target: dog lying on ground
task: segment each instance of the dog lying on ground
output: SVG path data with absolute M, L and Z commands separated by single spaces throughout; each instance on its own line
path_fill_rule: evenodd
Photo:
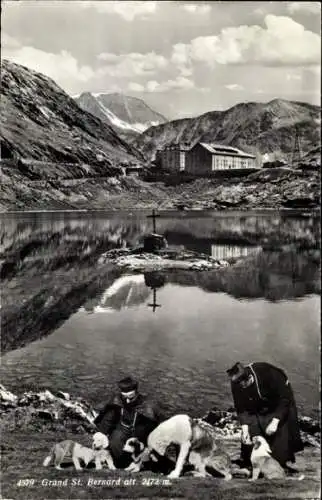
M 113 462 L 111 467 L 111 459 L 109 451 L 104 449 L 96 450 L 83 446 L 76 442 L 71 440 L 65 440 L 55 444 L 51 449 L 50 452 L 43 462 L 43 466 L 47 468 L 53 459 L 56 469 L 62 469 L 61 464 L 63 462 L 72 461 L 76 470 L 82 470 L 80 461 L 84 462 L 86 467 L 90 462 L 94 462 L 96 469 L 102 469 L 103 464 L 107 464 L 109 468 L 113 468 L 115 469 Z
M 143 463 L 149 460 L 155 451 L 159 456 L 164 456 L 167 449 L 170 444 L 176 444 L 180 447 L 175 467 L 167 477 L 178 478 L 182 472 L 186 460 L 189 454 L 190 450 L 194 452 L 191 459 L 198 475 L 205 476 L 206 472 L 205 468 L 208 465 L 214 468 L 224 475 L 225 479 L 231 479 L 230 464 L 230 458 L 220 450 L 217 445 L 215 439 L 215 430 L 211 425 L 204 422 L 200 419 L 192 419 L 187 415 L 176 415 L 163 422 L 150 433 L 147 442 L 147 446 L 143 448 L 139 456 L 130 465 L 126 470 L 133 472 L 138 472 L 141 468 Z
M 248 481 L 256 481 L 261 473 L 264 478 L 271 480 L 274 479 L 284 479 L 287 477 L 285 471 L 278 461 L 271 456 L 272 451 L 266 439 L 262 436 L 254 436 L 252 440 L 254 445 L 251 455 L 252 471 L 252 476 Z M 302 480 L 305 475 L 301 475 L 297 477 L 292 477 L 292 479 Z

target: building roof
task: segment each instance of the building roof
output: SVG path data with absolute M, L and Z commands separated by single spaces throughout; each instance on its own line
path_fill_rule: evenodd
M 251 154 L 245 152 L 237 148 L 236 148 L 229 146 L 212 143 L 205 143 L 201 142 L 197 144 L 199 144 L 208 151 L 213 154 L 223 154 L 235 156 L 240 156 L 250 158 L 255 158 L 255 156 Z

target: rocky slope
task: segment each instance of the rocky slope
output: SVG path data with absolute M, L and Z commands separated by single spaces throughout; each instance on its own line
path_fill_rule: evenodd
M 137 162 L 142 159 L 139 153 L 120 138 L 111 126 L 103 123 L 91 114 L 81 109 L 55 82 L 39 73 L 25 67 L 3 60 L 1 64 L 1 158 L 21 158 L 68 164 L 66 168 L 72 171 L 73 165 L 86 164 L 90 167 L 90 176 L 108 174 L 109 167 L 118 166 L 120 162 Z M 86 171 L 81 174 L 74 173 L 74 177 L 85 177 Z M 53 176 L 56 167 L 51 165 Z
M 166 145 L 179 142 L 193 144 L 199 141 L 220 143 L 237 147 L 250 152 L 264 154 L 273 152 L 282 157 L 289 157 L 293 147 L 295 131 L 297 130 L 301 138 L 301 147 L 305 153 L 320 143 L 320 107 L 305 103 L 295 102 L 280 99 L 276 99 L 267 103 L 240 103 L 225 111 L 212 111 L 197 117 L 171 121 L 156 127 L 152 127 L 136 138 L 133 144 L 145 154 L 146 158 L 152 159 L 157 149 Z
M 19 171 L 4 167 L 0 171 L 0 209 L 4 211 L 9 210 L 89 209 L 98 209 L 113 210 L 135 208 L 156 208 L 161 210 L 178 208 L 223 210 L 234 209 L 240 210 L 261 209 L 282 209 L 286 208 L 311 209 L 320 207 L 320 172 L 316 170 L 294 170 L 286 168 L 266 169 L 243 178 L 223 179 L 208 178 L 192 179 L 167 179 L 157 182 L 146 182 L 140 178 L 126 177 L 106 177 L 106 173 L 99 177 L 88 174 L 80 167 L 73 166 L 72 176 L 70 170 L 61 165 L 56 165 L 55 170 L 41 164 L 34 174 Z M 58 178 L 57 174 L 59 170 L 63 171 Z M 37 167 L 33 165 L 29 167 L 33 170 Z M 77 179 L 73 178 L 77 169 Z
M 143 100 L 117 93 L 110 94 L 106 93 L 95 93 L 85 92 L 74 98 L 80 107 L 96 116 L 104 123 L 109 125 L 121 136 L 127 138 L 136 136 L 148 128 L 152 126 L 158 125 L 167 121 L 165 117 L 151 109 Z

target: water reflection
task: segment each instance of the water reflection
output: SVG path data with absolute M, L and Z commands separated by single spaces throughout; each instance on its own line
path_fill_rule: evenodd
M 166 281 L 166 277 L 165 273 L 157 272 L 158 271 L 146 272 L 144 275 L 145 282 L 146 286 L 150 288 L 152 290 L 153 294 L 153 302 L 148 304 L 147 305 L 152 308 L 153 313 L 162 305 L 157 302 L 157 290 L 161 288 L 165 285 Z
M 176 218 L 163 216 L 158 219 L 157 230 L 166 236 L 170 245 L 206 253 L 218 259 L 237 258 L 237 265 L 212 271 L 177 271 L 122 274 L 119 268 L 101 263 L 101 255 L 109 249 L 135 246 L 140 243 L 142 236 L 151 229 L 151 222 L 143 215 L 128 216 L 97 214 L 23 214 L 1 217 L 2 304 L 1 319 L 2 365 L 0 369 L 3 381 L 13 390 L 24 383 L 27 388 L 35 384 L 73 392 L 99 402 L 125 372 L 133 372 L 144 382 L 146 391 L 157 390 L 172 411 L 190 411 L 201 414 L 215 404 L 228 407 L 232 402 L 225 370 L 239 359 L 245 362 L 264 359 L 284 367 L 294 383 L 299 403 L 309 413 L 318 406 L 320 258 L 320 220 L 314 217 L 302 218 L 287 217 L 282 214 L 210 216 L 204 217 L 186 214 Z
M 228 244 L 224 245 L 220 245 L 210 244 L 210 255 L 214 258 L 220 260 L 242 257 L 248 256 L 248 255 L 257 253 L 261 248 L 261 247 L 234 245 Z
M 112 284 L 96 297 L 89 300 L 80 308 L 80 311 L 84 311 L 90 314 L 97 313 L 109 313 L 138 306 L 143 303 L 147 303 L 147 306 L 152 308 L 153 312 L 162 305 L 157 303 L 157 289 L 161 288 L 166 282 L 166 275 L 156 272 L 147 272 L 143 274 L 126 274 L 116 279 Z M 152 294 L 152 303 L 148 303 L 151 296 Z
M 118 278 L 107 288 L 104 291 L 97 299 L 97 304 L 93 300 L 87 301 L 84 305 L 84 310 L 91 313 L 96 312 L 110 312 L 113 310 L 120 310 L 124 308 L 128 308 L 133 307 L 145 301 L 150 294 L 149 289 L 145 286 L 144 274 L 136 274 L 132 275 L 125 275 Z
M 154 312 L 160 311 L 162 302 L 159 291 L 166 283 L 199 288 L 208 292 L 217 293 L 223 292 L 239 299 L 264 298 L 271 301 L 292 300 L 320 292 L 320 251 L 319 247 L 320 221 L 317 217 L 297 218 L 276 214 L 255 216 L 251 214 L 203 217 L 186 214 L 176 218 L 163 215 L 158 220 L 158 231 L 165 234 L 171 246 L 179 246 L 211 255 L 218 259 L 243 258 L 241 265 L 219 271 L 196 272 L 182 271 L 136 276 L 121 276 L 120 270 L 112 266 L 100 266 L 99 261 L 102 253 L 113 248 L 137 246 L 145 233 L 151 229 L 151 222 L 140 214 L 123 218 L 118 214 L 31 214 L 1 215 L 0 220 L 2 250 L 0 255 L 2 286 L 1 340 L 3 351 L 18 348 L 53 332 L 81 307 L 88 313 L 101 312 L 115 312 L 145 304 Z M 275 240 L 280 244 L 292 243 L 291 247 L 278 251 L 273 249 Z M 273 250 L 262 250 L 270 246 Z

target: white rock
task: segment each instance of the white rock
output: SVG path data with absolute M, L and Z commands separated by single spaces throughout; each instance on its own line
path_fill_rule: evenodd
M 16 403 L 18 399 L 18 397 L 12 393 L 10 391 L 6 390 L 4 386 L 0 384 L 0 400 L 2 401 L 6 401 L 14 403 Z

